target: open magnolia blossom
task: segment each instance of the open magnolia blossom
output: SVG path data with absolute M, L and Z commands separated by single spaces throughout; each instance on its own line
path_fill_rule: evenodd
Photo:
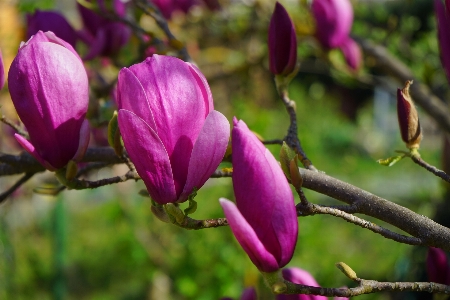
M 86 71 L 80 58 L 71 45 L 56 36 L 51 32 L 44 32 L 40 31 L 25 43 L 21 44 L 19 51 L 13 62 L 9 71 L 8 84 L 12 100 L 18 114 L 29 133 L 30 141 L 18 134 L 14 135 L 18 142 L 45 167 L 50 170 L 55 170 L 63 167 L 71 160 L 79 160 L 84 155 L 89 141 L 89 125 L 85 117 L 88 107 L 88 81 Z
M 280 166 L 274 157 L 250 130 L 244 122 L 234 119 L 234 127 L 232 131 L 232 140 L 233 186 L 236 199 L 236 205 L 232 202 L 222 198 L 220 202 L 235 237 L 258 269 L 263 272 L 273 272 L 283 267 L 291 260 L 297 240 L 298 225 L 294 198 L 287 180 Z
M 138 172 L 145 184 L 152 199 L 160 204 L 186 201 L 191 193 L 202 186 L 215 170 L 223 158 L 227 147 L 230 133 L 229 123 L 223 115 L 213 109 L 213 98 L 205 77 L 196 67 L 175 57 L 154 55 L 143 62 L 121 70 L 119 74 L 118 87 L 119 125 L 125 147 Z

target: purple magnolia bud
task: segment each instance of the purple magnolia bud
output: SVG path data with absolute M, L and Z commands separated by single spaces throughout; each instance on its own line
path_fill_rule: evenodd
M 89 141 L 89 126 L 85 117 L 88 106 L 88 81 L 85 69 L 80 58 L 69 44 L 56 36 L 51 32 L 44 33 L 40 31 L 25 43 L 22 43 L 18 53 L 13 62 L 9 71 L 8 82 L 12 100 L 18 114 L 28 131 L 30 137 L 30 141 L 17 134 L 15 136 L 18 142 L 45 167 L 50 170 L 55 170 L 65 166 L 71 160 L 78 160 L 83 156 Z
M 5 75 L 4 70 L 3 59 L 1 49 L 0 50 L 0 91 L 3 87 L 5 82 Z
M 349 0 L 313 0 L 311 7 L 313 15 L 316 21 L 316 35 L 321 44 L 325 47 L 330 48 L 335 48 L 341 46 L 345 41 L 349 35 L 353 21 L 353 9 Z
M 397 94 L 397 109 L 398 119 L 402 140 L 405 142 L 407 147 L 411 149 L 414 148 L 419 148 L 420 143 L 422 139 L 422 135 L 420 123 L 417 111 L 410 95 L 409 90 L 412 81 L 406 81 L 404 89 L 398 89 Z
M 278 2 L 276 2 L 274 11 L 270 21 L 268 37 L 269 63 L 271 72 L 276 75 L 287 75 L 293 72 L 296 66 L 297 56 L 297 44 L 295 28 L 285 8 Z
M 244 122 L 234 119 L 234 127 L 232 131 L 232 152 L 233 174 L 232 178 L 236 200 L 236 205 L 227 199 L 219 199 L 234 235 L 251 260 L 261 272 L 273 272 L 283 267 L 291 260 L 297 240 L 298 226 L 295 204 L 292 192 L 285 176 L 280 166 L 274 157 L 248 128 Z
M 426 263 L 427 267 L 427 272 L 429 281 L 437 283 L 446 284 L 446 285 L 450 284 L 450 270 L 446 253 L 442 250 L 438 248 L 430 247 L 428 251 Z
M 119 125 L 126 149 L 138 172 L 145 184 L 152 199 L 161 204 L 186 201 L 194 189 L 199 189 L 216 169 L 225 154 L 230 133 L 229 123 L 223 115 L 213 109 L 213 98 L 205 77 L 196 67 L 177 58 L 155 54 L 143 62 L 121 70 L 118 79 L 118 89 Z
M 359 46 L 353 39 L 349 38 L 340 46 L 340 47 L 348 66 L 354 71 L 358 70 L 361 64 L 362 58 L 361 50 Z
M 27 40 L 29 39 L 39 31 L 48 32 L 46 31 L 51 31 L 57 36 L 70 44 L 74 49 L 78 37 L 76 32 L 63 16 L 59 13 L 54 11 L 42 11 L 36 10 L 34 14 L 30 15 L 31 14 L 27 15 Z
M 321 287 L 316 281 L 312 275 L 308 272 L 299 268 L 287 268 L 282 270 L 282 274 L 284 279 L 293 283 L 316 287 Z M 317 295 L 309 295 L 299 294 L 297 295 L 277 295 L 276 299 L 279 300 L 325 300 L 329 298 Z
M 446 0 L 447 10 L 441 0 L 435 0 L 435 10 L 437 23 L 438 43 L 439 41 L 440 55 L 441 63 L 446 73 L 448 81 L 450 81 L 450 34 L 449 30 L 450 26 L 450 2 Z
M 131 29 L 123 23 L 112 21 L 102 16 L 78 3 L 77 6 L 83 21 L 84 27 L 79 33 L 80 37 L 90 48 L 84 59 L 89 60 L 94 58 L 97 56 L 115 56 L 119 51 L 128 41 L 131 35 Z M 116 13 L 120 18 L 126 14 L 125 3 L 120 0 L 114 0 L 113 5 L 115 15 Z M 98 1 L 99 9 L 106 12 L 107 10 L 103 1 Z

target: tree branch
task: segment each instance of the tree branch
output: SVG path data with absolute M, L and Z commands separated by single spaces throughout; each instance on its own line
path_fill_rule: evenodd
M 0 152 L 0 176 L 10 175 L 33 172 L 36 173 L 45 171 L 45 169 L 36 159 L 26 152 L 24 152 L 19 155 L 1 154 Z M 96 162 L 100 163 L 104 162 L 112 165 L 115 164 L 125 163 L 122 159 L 116 155 L 113 149 L 109 147 L 100 147 L 98 148 L 88 148 L 81 162 Z
M 431 165 L 426 162 L 417 154 L 418 155 L 411 155 L 411 160 L 412 158 L 413 162 L 422 167 L 426 169 L 426 170 L 439 177 L 443 180 L 450 183 L 450 176 L 442 170 L 439 169 L 434 166 Z
M 23 130 L 21 126 L 16 124 L 12 121 L 7 118 L 6 116 L 2 115 L 0 117 L 0 121 L 7 125 L 11 127 L 19 134 L 24 137 L 28 139 L 29 137 L 29 136 L 27 132 Z
M 27 173 L 22 177 L 12 186 L 6 191 L 1 194 L 0 195 L 0 203 L 3 203 L 6 199 L 26 182 L 36 174 L 34 173 Z
M 389 230 L 373 223 L 337 209 L 332 207 L 322 206 L 314 204 L 308 203 L 308 205 L 304 205 L 301 203 L 296 205 L 298 216 L 302 217 L 307 216 L 318 214 L 325 214 L 330 215 L 344 219 L 348 222 L 356 225 L 370 230 L 375 233 L 379 234 L 388 239 L 393 240 L 397 242 L 412 245 L 423 245 L 423 241 L 421 239 L 407 236 L 396 233 Z
M 354 212 L 367 215 L 388 223 L 396 227 L 421 240 L 424 245 L 441 248 L 450 252 L 450 229 L 441 225 L 422 215 L 420 215 L 406 208 L 382 198 L 349 184 L 319 172 L 316 172 L 304 169 L 300 169 L 300 173 L 303 179 L 303 187 L 310 189 L 333 198 L 344 202 L 354 207 Z
M 288 93 L 287 88 L 287 84 L 283 82 L 284 78 L 280 80 L 276 77 L 275 81 L 277 86 L 277 91 L 283 102 L 289 115 L 290 121 L 290 125 L 288 129 L 288 133 L 284 139 L 289 146 L 290 147 L 295 150 L 298 155 L 300 160 L 305 167 L 311 170 L 318 171 L 307 157 L 301 145 L 301 143 L 298 137 L 297 119 L 296 108 L 295 102 L 290 99 Z
M 286 281 L 285 282 L 287 286 L 287 291 L 283 294 L 305 294 L 320 295 L 330 297 L 336 296 L 341 297 L 350 297 L 384 291 L 396 291 L 401 292 L 408 291 L 436 293 L 450 294 L 450 286 L 431 282 L 380 282 L 373 280 L 366 280 L 357 278 L 356 281 L 359 282 L 359 286 L 354 288 L 331 288 L 315 287 L 296 284 Z
M 127 173 L 121 176 L 117 176 L 103 179 L 95 181 L 81 180 L 77 179 L 73 179 L 69 181 L 62 177 L 65 173 L 61 176 L 57 176 L 67 187 L 69 189 L 81 190 L 84 189 L 91 189 L 113 184 L 127 181 L 132 179 L 139 180 L 140 176 L 136 172 L 132 171 L 128 171 Z

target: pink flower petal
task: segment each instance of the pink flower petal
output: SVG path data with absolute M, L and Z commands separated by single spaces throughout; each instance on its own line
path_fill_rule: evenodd
M 143 180 L 152 199 L 160 204 L 164 204 L 177 201 L 177 200 L 171 167 L 168 155 L 161 141 L 157 135 L 150 127 L 147 123 L 132 112 L 121 109 L 119 112 L 119 125 L 125 146 L 131 159 L 135 164 L 136 170 Z
M 55 171 L 56 169 L 51 164 L 41 157 L 34 147 L 30 142 L 20 135 L 19 134 L 15 134 L 14 136 L 19 144 L 30 154 L 42 165 L 47 169 L 51 171 Z
M 118 82 L 118 105 L 119 109 L 123 109 L 131 111 L 138 115 L 142 119 L 157 133 L 157 130 L 150 107 L 150 103 L 149 102 L 146 94 L 138 78 L 127 68 L 123 68 L 119 73 Z
M 190 159 L 187 180 L 183 192 L 177 202 L 182 202 L 186 200 L 189 195 L 192 191 L 194 187 L 198 189 L 201 188 L 215 170 L 222 160 L 226 150 L 230 134 L 230 126 L 226 117 L 219 112 L 215 111 L 211 111 L 206 120 L 195 144 Z
M 190 63 L 187 64 L 191 67 L 191 71 L 198 84 L 203 95 L 203 99 L 207 99 L 207 101 L 205 101 L 206 105 L 205 114 L 205 119 L 207 116 L 214 108 L 212 93 L 205 77 L 198 68 L 194 65 Z
M 247 221 L 237 208 L 235 204 L 227 199 L 222 198 L 219 200 L 234 236 L 258 269 L 264 272 L 273 272 L 279 269 L 278 263 L 273 255 L 268 251 L 266 249 L 259 239 L 252 226 Z
M 85 119 L 82 124 L 81 127 L 80 132 L 80 136 L 78 149 L 76 153 L 72 159 L 73 160 L 78 162 L 82 159 L 88 147 L 90 138 L 90 128 L 88 120 Z
M 139 80 L 145 90 L 156 126 L 156 132 L 164 145 L 169 156 L 173 171 L 173 176 L 177 193 L 181 194 L 186 182 L 190 157 L 194 144 L 203 126 L 206 112 L 209 108 L 209 99 L 205 97 L 204 93 L 193 74 L 189 65 L 177 58 L 166 56 L 154 55 L 142 63 L 134 65 L 129 68 Z M 135 111 L 144 121 L 147 117 L 141 115 L 141 112 Z

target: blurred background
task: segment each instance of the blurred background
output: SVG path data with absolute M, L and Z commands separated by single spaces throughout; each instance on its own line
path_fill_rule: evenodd
M 191 231 L 161 222 L 150 213 L 150 199 L 138 195 L 144 183 L 131 181 L 87 191 L 64 191 L 54 197 L 33 192 L 35 188 L 57 185 L 49 171 L 37 175 L 0 206 L 0 299 L 87 299 L 92 300 L 123 299 L 219 299 L 226 296 L 238 299 L 244 288 L 258 284 L 258 272 L 236 241 L 228 227 Z M 324 50 L 314 37 L 315 25 L 306 0 L 281 0 L 297 27 L 300 70 L 290 86 L 290 95 L 297 105 L 299 136 L 305 152 L 319 170 L 447 225 L 450 199 L 449 185 L 406 159 L 389 168 L 377 164 L 376 160 L 394 155 L 394 150 L 406 150 L 399 133 L 396 114 L 396 89 L 404 85 L 379 70 L 372 58 L 364 56 L 361 68 L 356 71 L 348 68 L 340 50 Z M 267 29 L 275 1 L 267 0 L 219 0 L 220 8 L 210 9 L 202 2 L 186 11 L 174 11 L 170 17 L 169 26 L 176 37 L 185 44 L 193 60 L 207 77 L 214 96 L 215 108 L 225 114 L 230 121 L 235 116 L 245 121 L 251 129 L 265 139 L 282 139 L 289 125 L 285 109 L 276 92 L 273 77 L 268 68 Z M 343 260 L 362 278 L 383 281 L 426 281 L 425 264 L 426 248 L 399 244 L 331 216 L 299 217 L 299 241 L 290 266 L 300 267 L 310 272 L 322 287 L 353 286 L 351 282 L 333 265 Z M 442 99 L 448 99 L 448 83 L 440 62 L 433 2 L 428 0 L 402 1 L 361 1 L 352 1 L 355 13 L 352 35 L 369 39 L 384 46 L 396 57 L 412 69 L 415 75 Z M 89 118 L 93 129 L 91 146 L 105 146 L 105 127 L 115 107 L 111 88 L 120 68 L 143 60 L 138 52 L 139 38 L 133 36 L 114 58 L 99 57 L 86 62 L 92 86 Z M 83 27 L 74 1 L 38 0 L 0 0 L 0 48 L 3 54 L 6 74 L 21 41 L 26 40 L 27 16 L 38 10 L 55 10 L 63 14 L 76 31 Z M 209 179 L 197 196 L 198 210 L 192 217 L 198 219 L 223 217 L 218 197 L 233 199 L 231 178 Z M 444 135 L 433 119 L 418 108 L 424 133 L 421 149 L 422 158 L 442 169 L 450 158 L 445 150 Z M 127 15 L 164 43 L 164 35 L 153 20 L 136 9 L 130 8 Z M 15 142 L 11 128 L 1 123 L 0 152 L 17 154 L 22 151 Z M 358 296 L 358 299 L 431 299 L 431 294 L 378 294 Z M 123 164 L 93 172 L 87 178 L 94 180 L 124 174 L 127 169 Z M 17 118 L 6 86 L 0 93 L 1 112 L 13 121 Z M 321 204 L 340 204 L 331 198 L 306 190 L 310 202 Z M 0 178 L 0 191 L 4 191 L 21 176 Z M 76 49 L 83 55 L 87 53 L 87 47 L 79 41 Z M 173 54 L 156 45 L 149 52 Z M 269 148 L 277 158 L 280 147 L 272 144 Z M 395 231 L 391 226 L 363 216 L 367 219 Z

